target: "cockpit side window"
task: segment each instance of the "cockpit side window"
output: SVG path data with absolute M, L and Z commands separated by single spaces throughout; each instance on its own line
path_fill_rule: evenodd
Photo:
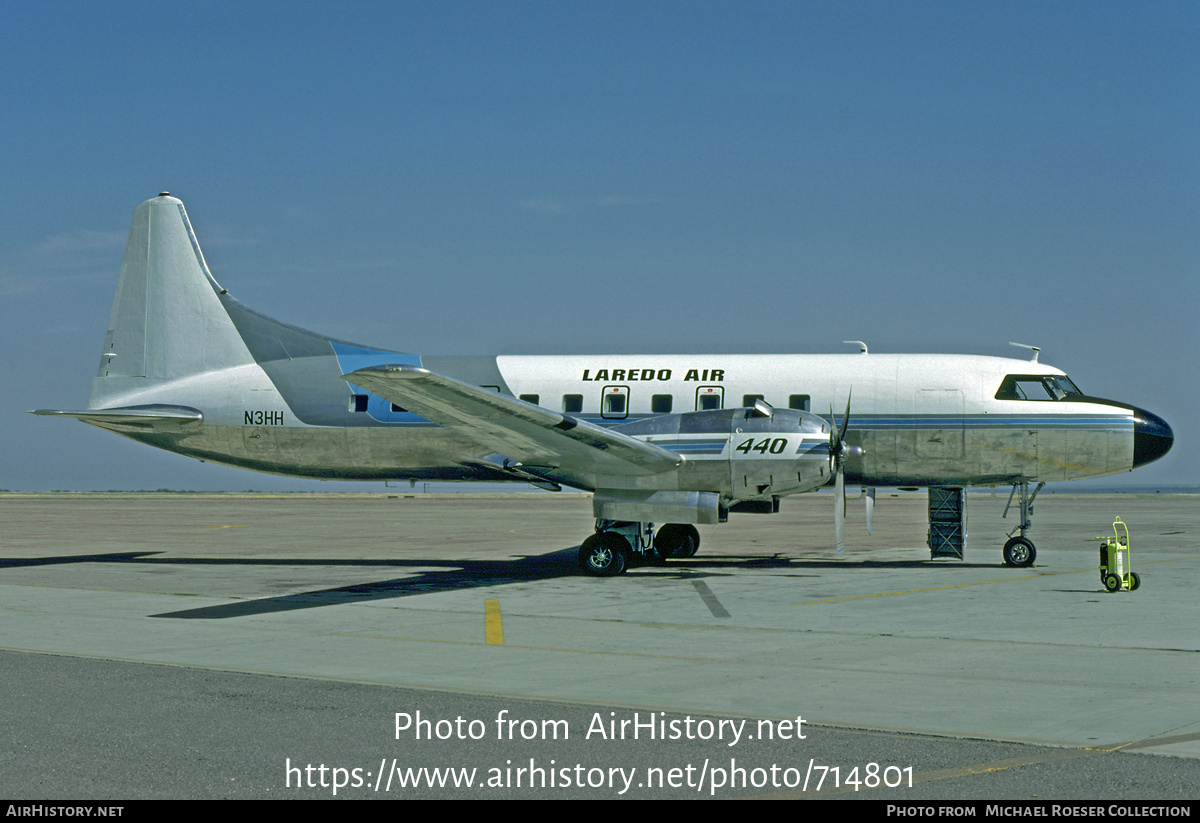
M 1083 394 L 1068 377 L 1064 376 L 1052 377 L 1047 379 L 1054 381 L 1058 388 L 1058 390 L 1062 392 L 1064 397 L 1070 397 L 1072 396 L 1083 397 Z
M 1067 376 L 1042 375 L 1007 375 L 995 395 L 995 399 L 1006 400 L 1055 401 L 1084 396 Z

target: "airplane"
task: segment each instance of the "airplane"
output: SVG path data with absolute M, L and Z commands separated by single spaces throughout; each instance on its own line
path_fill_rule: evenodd
M 567 486 L 592 492 L 596 531 L 581 544 L 578 561 L 587 575 L 612 576 L 624 572 L 631 561 L 691 557 L 700 545 L 696 525 L 725 522 L 731 512 L 774 513 L 784 497 L 834 485 L 836 546 L 843 547 L 847 483 L 868 488 L 868 529 L 875 487 L 928 488 L 933 492 L 1010 484 L 1020 503 L 1020 521 L 1002 551 L 1005 565 L 1032 566 L 1037 552 L 1028 537 L 1034 498 L 1046 482 L 1126 472 L 1164 456 L 1174 442 L 1167 422 L 1136 406 L 1087 396 L 1059 369 L 1031 360 L 967 355 L 871 354 L 863 343 L 855 354 L 783 355 L 610 355 L 443 357 L 382 350 L 320 335 L 267 317 L 238 302 L 212 277 L 182 202 L 165 191 L 136 207 L 100 361 L 86 409 L 34 410 L 33 414 L 75 418 L 139 442 L 205 461 L 283 475 L 341 480 L 516 481 L 555 491 Z M 950 514 L 965 519 L 965 494 Z

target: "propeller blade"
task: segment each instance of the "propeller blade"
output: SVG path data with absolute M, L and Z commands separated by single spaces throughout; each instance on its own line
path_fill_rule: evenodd
M 844 440 L 850 416 L 850 407 L 852 392 L 852 388 L 848 393 L 846 411 L 838 434 L 838 438 L 840 445 L 844 446 Z M 831 419 L 832 417 L 832 407 L 831 409 Z
M 847 430 L 850 417 L 851 392 L 848 392 L 846 412 L 839 427 L 834 416 L 832 404 L 830 404 L 830 438 L 829 449 L 831 469 L 835 472 L 835 532 L 838 554 L 844 553 L 844 532 L 846 505 L 844 467 L 847 448 L 844 438 Z
M 868 487 L 866 497 L 866 528 L 869 535 L 872 534 L 872 526 L 873 512 L 875 503 L 876 489 L 873 487 Z
M 837 553 L 841 555 L 844 551 L 844 529 L 846 505 L 843 464 L 840 457 L 837 462 L 835 485 L 835 532 L 837 544 Z

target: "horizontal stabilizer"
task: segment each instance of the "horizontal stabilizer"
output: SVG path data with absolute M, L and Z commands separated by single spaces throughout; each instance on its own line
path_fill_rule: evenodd
M 102 427 L 120 426 L 146 428 L 174 427 L 203 422 L 203 414 L 198 410 L 190 407 L 155 404 L 149 405 L 103 409 L 66 410 L 39 409 L 30 413 L 38 415 L 69 417 Z
M 342 376 L 345 380 L 450 429 L 517 462 L 558 469 L 577 478 L 599 474 L 625 476 L 656 474 L 674 469 L 684 460 L 676 453 L 571 416 L 560 413 L 413 366 L 391 365 L 367 367 Z

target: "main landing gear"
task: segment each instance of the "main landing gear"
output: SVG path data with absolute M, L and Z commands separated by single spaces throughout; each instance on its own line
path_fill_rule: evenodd
M 1040 482 L 1030 495 L 1028 481 L 1013 484 L 1013 491 L 1006 506 L 1003 517 L 1006 517 L 1015 495 L 1020 494 L 1019 504 L 1021 521 L 1018 527 L 1008 534 L 1010 538 L 1005 544 L 1003 550 L 1003 557 L 1005 565 L 1017 567 L 1031 567 L 1036 559 L 1036 551 L 1033 543 L 1025 535 L 1032 525 L 1033 503 L 1037 495 L 1046 483 Z M 1013 536 L 1018 530 L 1020 535 Z
M 590 576 L 615 576 L 625 572 L 632 561 L 691 557 L 697 552 L 700 540 L 698 532 L 691 524 L 665 524 L 654 533 L 654 524 L 649 523 L 597 520 L 595 533 L 584 540 L 579 552 L 579 562 L 583 571 Z

